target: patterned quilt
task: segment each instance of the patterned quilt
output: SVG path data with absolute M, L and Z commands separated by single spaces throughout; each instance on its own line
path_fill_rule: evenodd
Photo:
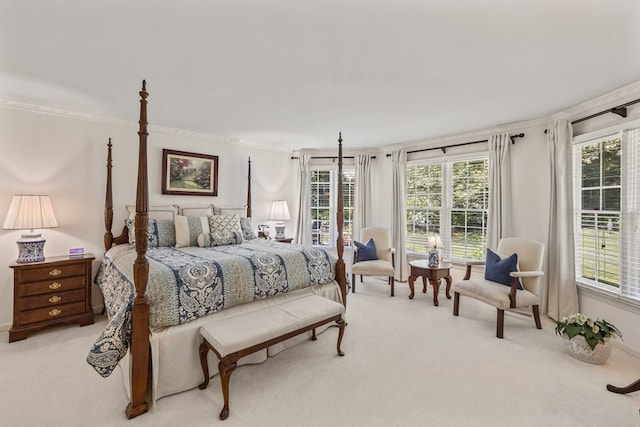
M 149 276 L 146 291 L 150 307 L 150 330 L 181 324 L 233 306 L 277 295 L 313 285 L 334 281 L 336 257 L 321 249 L 287 244 L 260 239 L 256 239 L 237 245 L 217 246 L 204 248 L 194 247 L 175 248 L 171 247 L 149 248 L 147 254 L 149 265 Z M 109 376 L 126 353 L 130 344 L 132 302 L 134 297 L 133 266 L 136 256 L 135 247 L 128 245 L 119 245 L 109 250 L 105 255 L 95 280 L 102 290 L 109 320 L 106 328 L 90 350 L 87 360 L 103 377 Z

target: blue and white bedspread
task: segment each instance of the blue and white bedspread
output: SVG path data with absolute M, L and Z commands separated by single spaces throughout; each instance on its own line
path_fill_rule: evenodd
M 203 248 L 195 247 L 176 248 L 170 247 L 148 248 L 147 255 L 149 266 L 149 276 L 146 291 L 150 309 L 150 327 L 152 331 L 163 327 L 181 324 L 233 306 L 270 297 L 298 289 L 334 280 L 336 257 L 321 249 L 281 243 L 260 239 L 256 239 L 241 244 Z M 132 302 L 134 297 L 133 266 L 136 256 L 135 248 L 127 244 L 113 247 L 106 253 L 95 280 L 102 290 L 109 319 L 108 325 L 90 351 L 87 360 L 101 376 L 108 377 L 126 353 L 130 344 Z

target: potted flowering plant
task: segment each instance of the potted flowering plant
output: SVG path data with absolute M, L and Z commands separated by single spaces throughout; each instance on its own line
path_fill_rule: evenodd
M 565 339 L 571 355 L 579 359 L 593 363 L 605 363 L 611 352 L 611 347 L 608 338 L 617 337 L 623 338 L 620 330 L 612 324 L 603 319 L 599 319 L 593 320 L 581 313 L 575 313 L 563 317 L 556 325 L 555 332 Z

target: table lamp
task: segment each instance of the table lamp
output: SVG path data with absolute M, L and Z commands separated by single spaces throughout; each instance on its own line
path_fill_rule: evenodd
M 444 244 L 439 236 L 432 236 L 428 238 L 427 247 L 431 249 L 429 253 L 428 263 L 429 267 L 439 267 L 439 254 L 438 249 L 444 248 Z
M 269 218 L 270 220 L 277 221 L 276 226 L 276 234 L 275 239 L 285 239 L 285 227 L 283 221 L 290 220 L 290 217 L 287 202 L 283 200 L 277 200 L 272 202 L 272 206 L 271 211 Z
M 58 226 L 48 195 L 14 195 L 4 224 L 2 229 L 20 230 L 29 229 L 30 233 L 25 233 L 16 241 L 19 252 L 17 263 L 41 262 L 45 260 L 44 253 L 44 246 L 45 240 L 40 233 L 35 233 L 33 229 L 50 228 Z

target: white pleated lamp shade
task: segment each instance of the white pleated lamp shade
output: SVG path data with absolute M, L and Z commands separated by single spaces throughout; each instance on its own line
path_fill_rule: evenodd
M 23 233 L 21 238 L 17 242 L 19 253 L 17 262 L 22 263 L 44 261 L 44 247 L 45 239 L 38 233 L 34 233 L 34 229 L 51 228 L 58 226 L 51 204 L 49 197 L 46 195 L 14 195 L 7 216 L 3 225 L 3 229 L 22 230 L 30 230 L 30 233 Z

